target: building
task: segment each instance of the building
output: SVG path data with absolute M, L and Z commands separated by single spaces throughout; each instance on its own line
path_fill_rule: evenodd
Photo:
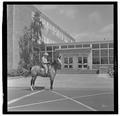
M 41 21 L 42 21 L 45 28 L 42 30 L 43 38 L 43 39 L 46 44 L 46 46 L 44 50 L 42 50 L 43 54 L 46 50 L 49 54 L 49 60 L 53 61 L 57 53 L 57 55 L 61 55 L 63 66 L 62 64 L 61 70 L 97 70 L 101 68 L 99 67 L 107 67 L 105 68 L 113 67 L 113 61 L 114 57 L 113 48 L 113 40 L 109 41 L 102 41 L 82 42 L 75 42 L 74 38 L 67 33 L 67 32 L 62 29 L 48 18 L 45 14 L 41 13 L 36 7 L 29 5 L 8 5 L 7 8 L 7 27 L 7 36 L 8 42 L 7 40 L 8 50 L 7 48 L 8 54 L 8 70 L 12 69 L 16 69 L 18 65 L 20 59 L 19 58 L 19 47 L 18 43 L 19 39 L 23 33 L 25 25 L 26 26 L 30 26 L 34 12 L 39 11 L 41 14 Z M 38 58 L 39 61 L 40 50 L 39 52 L 39 46 L 35 46 L 34 52 Z
M 59 55 L 61 55 L 62 63 L 63 64 L 61 68 L 63 70 L 97 70 L 103 67 L 106 69 L 113 67 L 114 54 L 113 51 L 113 42 L 112 40 L 110 41 L 102 41 L 84 42 L 78 42 L 59 44 L 50 44 L 46 45 L 49 49 L 47 50 L 48 54 L 50 51 L 53 55 L 55 51 L 58 51 Z M 54 58 L 54 55 L 51 57 Z

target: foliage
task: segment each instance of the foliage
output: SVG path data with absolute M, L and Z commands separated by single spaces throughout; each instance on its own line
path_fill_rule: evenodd
M 45 46 L 45 45 L 42 39 L 42 33 L 41 29 L 43 28 L 43 25 L 41 21 L 40 20 L 40 13 L 36 12 L 34 15 L 33 20 L 31 23 L 30 27 L 25 27 L 24 30 L 23 36 L 20 37 L 19 42 L 19 52 L 20 56 L 19 69 L 23 68 L 29 70 L 30 70 L 31 66 L 35 64 L 33 64 L 34 62 L 32 61 L 36 59 L 32 58 L 34 57 L 34 53 L 33 50 L 34 46 L 38 45 L 39 47 L 40 45 L 40 50 L 44 48 Z M 37 42 L 40 41 L 40 43 Z
M 30 71 L 23 68 L 17 68 L 19 69 L 14 69 L 9 71 L 8 74 L 9 78 L 10 77 L 22 76 L 26 77 L 30 75 Z

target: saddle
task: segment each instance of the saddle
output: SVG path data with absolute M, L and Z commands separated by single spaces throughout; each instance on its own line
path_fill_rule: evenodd
M 49 73 L 49 64 L 47 64 L 47 65 L 48 70 L 46 74 L 46 70 L 42 64 L 41 67 L 44 71 L 44 77 L 47 77 Z

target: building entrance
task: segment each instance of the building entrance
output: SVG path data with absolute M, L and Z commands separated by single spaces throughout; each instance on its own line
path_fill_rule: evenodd
M 64 68 L 67 68 L 72 69 L 73 67 L 73 57 L 64 57 Z
M 88 67 L 88 57 L 86 56 L 79 56 L 78 59 L 78 69 L 87 69 Z

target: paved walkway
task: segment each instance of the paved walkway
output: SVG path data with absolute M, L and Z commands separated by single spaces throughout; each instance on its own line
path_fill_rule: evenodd
M 108 88 L 113 89 L 113 78 L 100 77 L 99 75 L 95 74 L 76 74 L 72 75 L 66 74 L 57 74 L 54 81 L 54 88 Z M 31 77 L 23 78 L 24 77 L 18 78 L 20 77 L 16 78 L 18 77 L 14 78 L 16 77 L 9 79 L 8 80 L 8 87 L 29 87 L 30 85 L 30 83 Z M 35 85 L 38 86 L 44 86 L 45 88 L 49 88 L 50 84 L 50 82 L 49 78 L 45 78 L 37 77 Z
M 8 111 L 113 111 L 114 109 L 114 105 L 113 84 L 113 78 L 108 78 L 100 77 L 100 75 L 92 74 L 86 74 L 76 75 L 78 74 L 71 75 L 61 74 L 57 74 L 54 83 L 53 91 L 49 90 L 50 84 L 49 78 L 42 78 L 38 77 L 36 81 L 36 86 L 34 91 L 30 91 L 30 77 L 26 78 L 20 77 L 9 78 L 8 81 Z

